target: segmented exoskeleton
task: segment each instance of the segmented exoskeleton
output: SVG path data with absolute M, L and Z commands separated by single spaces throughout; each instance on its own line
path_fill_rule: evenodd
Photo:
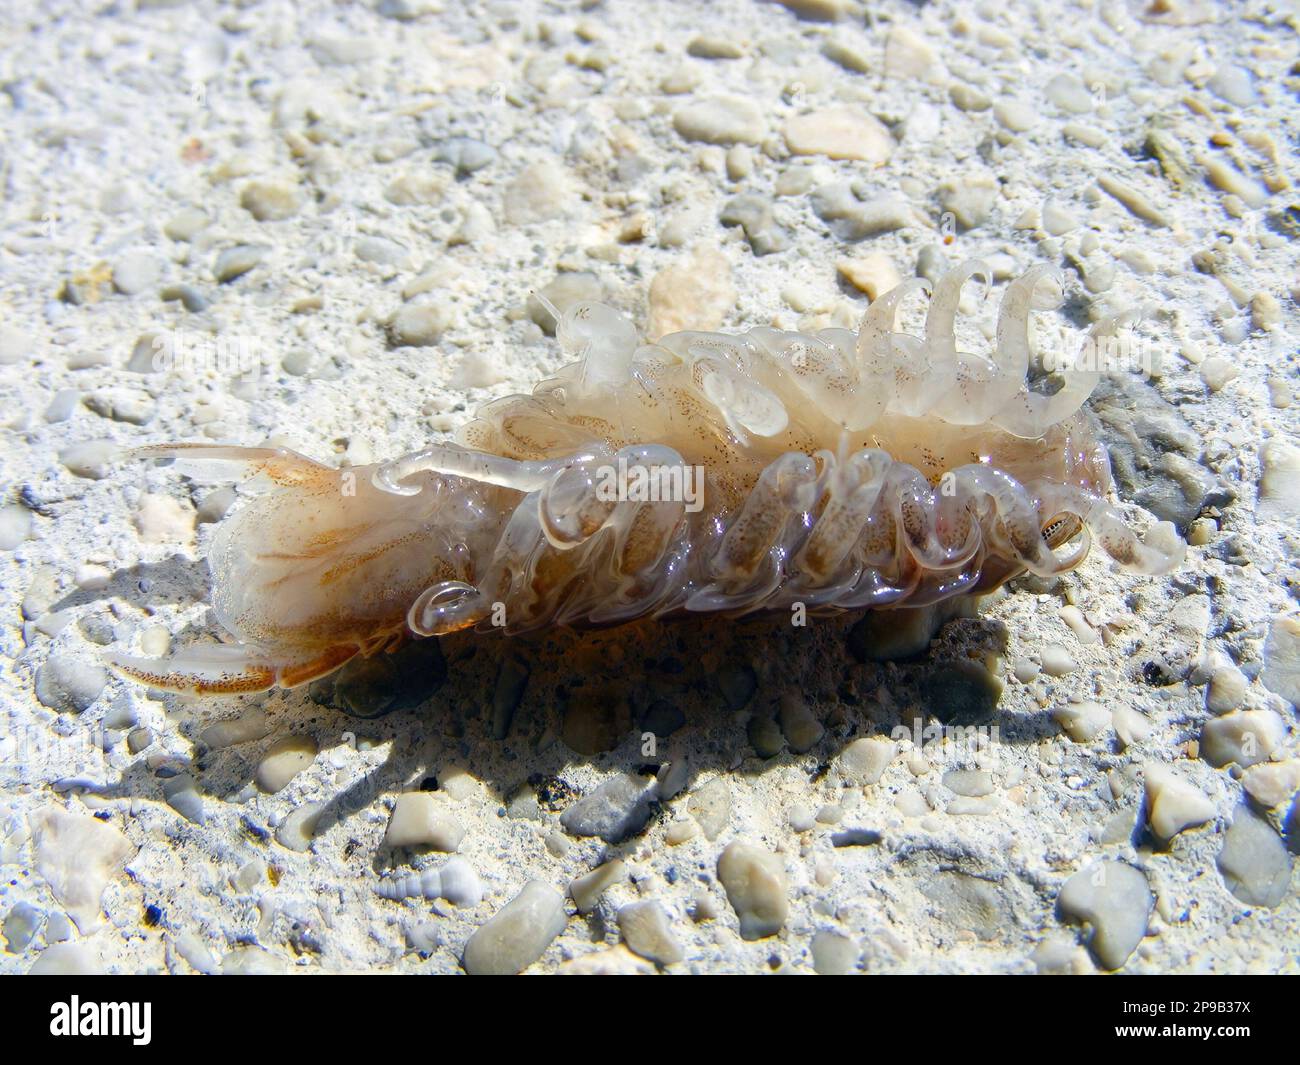
M 989 591 L 1018 573 L 1056 574 L 1079 564 L 1094 536 L 1108 555 L 1127 568 L 1157 574 L 1178 565 L 1184 548 L 1167 523 L 1156 523 L 1142 542 L 1104 499 L 1111 485 L 1108 457 L 1081 407 L 1100 375 L 1096 368 L 1068 362 L 1055 393 L 1030 390 L 1031 310 L 1049 309 L 1063 281 L 1051 266 L 1035 266 L 1005 289 L 988 356 L 958 350 L 955 326 L 959 298 L 968 280 L 992 278 L 987 265 L 972 260 L 937 281 L 921 337 L 896 331 L 903 299 L 930 287 L 921 279 L 907 282 L 871 303 L 858 331 L 829 328 L 812 335 L 760 327 L 739 335 L 681 331 L 647 343 L 618 312 L 596 303 L 578 303 L 557 319 L 560 343 L 579 358 L 527 395 L 492 401 L 450 442 L 375 466 L 338 471 L 286 450 L 189 445 L 142 448 L 145 456 L 175 457 L 182 466 L 234 467 L 248 487 L 267 486 L 220 525 L 210 549 L 215 614 L 237 643 L 189 647 L 165 662 L 112 654 L 111 664 L 130 677 L 160 687 L 207 692 L 244 692 L 300 684 L 413 636 L 437 636 L 477 625 L 518 633 L 549 625 L 608 625 L 648 616 L 787 608 L 796 602 L 821 611 L 911 607 Z M 1115 334 L 1133 315 L 1102 319 L 1076 341 L 1082 351 Z

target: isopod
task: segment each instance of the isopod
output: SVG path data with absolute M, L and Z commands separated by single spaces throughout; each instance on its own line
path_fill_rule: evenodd
M 558 317 L 557 337 L 575 360 L 532 392 L 490 402 L 450 441 L 377 465 L 338 470 L 288 450 L 187 444 L 145 447 L 143 456 L 175 458 L 184 472 L 230 471 L 250 496 L 215 532 L 209 553 L 215 614 L 234 642 L 192 646 L 163 661 L 111 653 L 114 668 L 156 688 L 234 694 L 298 685 L 414 637 L 433 637 L 472 627 L 519 633 L 550 625 L 593 626 L 687 614 L 738 614 L 803 606 L 815 612 L 911 608 L 988 592 L 1019 573 L 1057 574 L 1080 564 L 1094 538 L 1111 558 L 1127 569 L 1158 575 L 1180 564 L 1185 547 L 1168 522 L 1155 523 L 1140 539 L 1105 498 L 1112 484 L 1108 456 L 1083 405 L 1100 376 L 1097 368 L 1067 360 L 1055 393 L 1030 388 L 1031 312 L 1051 310 L 1063 294 L 1064 278 L 1051 266 L 1037 265 L 1009 284 L 1002 299 L 989 355 L 959 350 L 955 326 L 959 299 L 967 282 L 992 278 L 988 265 L 972 259 L 936 282 L 907 281 L 870 304 L 858 331 L 830 327 L 811 334 L 756 327 L 740 335 L 685 331 L 647 342 L 621 313 L 597 303 L 579 303 Z M 931 295 L 922 336 L 897 331 L 900 306 L 912 295 Z M 1079 341 L 1080 349 L 1116 336 L 1134 317 L 1130 314 L 1101 319 Z

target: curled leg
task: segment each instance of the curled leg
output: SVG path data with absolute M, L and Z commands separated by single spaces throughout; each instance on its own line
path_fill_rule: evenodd
M 477 625 L 490 615 L 493 602 L 477 587 L 464 581 L 446 580 L 432 585 L 419 595 L 408 611 L 407 624 L 411 631 L 421 636 L 441 636 Z
M 1034 438 L 1041 435 L 1050 427 L 1073 415 L 1089 397 L 1100 379 L 1096 355 L 1097 345 L 1116 336 L 1120 329 L 1141 319 L 1142 309 L 1131 309 L 1098 322 L 1091 328 L 1081 349 L 1076 355 L 1074 365 L 1061 369 L 1062 387 L 1051 395 L 1030 392 L 1026 385 L 990 420 L 1011 434 L 1024 438 Z
M 817 464 L 810 456 L 790 451 L 767 466 L 714 548 L 704 548 L 710 552 L 705 570 L 710 582 L 692 595 L 685 606 L 692 611 L 756 608 L 780 586 L 785 557 L 794 550 L 804 535 L 804 520 L 815 505 L 819 496 Z
M 541 489 L 560 469 L 594 458 L 597 452 L 552 460 L 522 461 L 466 449 L 455 445 L 437 445 L 378 466 L 373 473 L 373 486 L 387 493 L 406 496 L 418 494 L 420 487 L 406 483 L 420 473 L 431 472 L 525 492 Z
M 903 463 L 895 463 L 887 483 L 886 492 L 896 508 L 894 516 L 903 534 L 906 548 L 919 565 L 928 570 L 946 570 L 963 565 L 973 557 L 982 542 L 980 528 L 972 518 L 970 500 L 957 491 L 947 492 L 942 485 L 938 491 L 931 488 L 927 480 L 915 468 Z
M 1039 503 L 1025 486 L 1003 471 L 980 464 L 969 464 L 952 471 L 957 496 L 968 500 L 982 516 L 981 525 L 988 552 L 1016 560 L 1027 569 L 1040 576 L 1049 576 L 1067 571 L 1081 563 L 1089 547 L 1085 541 L 1063 556 L 1058 556 L 1043 532 L 1043 521 Z
M 1031 268 L 1007 287 L 999 307 L 994 346 L 990 359 L 977 354 L 956 352 L 951 313 L 945 319 L 946 329 L 942 336 L 943 346 L 951 348 L 956 367 L 954 384 L 931 409 L 933 413 L 951 424 L 976 425 L 986 423 L 1024 388 L 1030 360 L 1030 312 L 1038 308 L 1034 300 L 1047 281 L 1054 282 L 1059 293 L 1060 272 L 1054 266 L 1042 264 Z M 977 268 L 989 269 L 974 261 L 948 277 L 964 280 Z M 927 342 L 933 345 L 940 342 L 927 322 Z M 940 294 L 936 292 L 935 304 L 940 304 Z M 959 290 L 952 298 L 954 307 Z M 1052 300 L 1052 306 L 1059 302 L 1059 297 Z
M 794 560 L 794 568 L 803 574 L 807 585 L 816 587 L 832 579 L 841 568 L 858 540 L 885 483 L 886 476 L 893 463 L 892 457 L 882 449 L 869 449 L 855 453 L 843 461 L 828 457 L 830 468 L 826 486 L 828 498 L 815 526 Z
M 694 378 L 705 398 L 721 412 L 730 431 L 742 442 L 747 441 L 749 432 L 762 438 L 774 436 L 784 430 L 789 423 L 789 415 L 780 399 L 768 389 L 715 356 L 705 355 L 696 360 L 693 367 Z

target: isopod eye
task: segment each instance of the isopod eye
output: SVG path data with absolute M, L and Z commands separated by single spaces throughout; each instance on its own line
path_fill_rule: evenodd
M 1055 516 L 1043 525 L 1041 532 L 1044 540 L 1050 548 L 1054 549 L 1066 543 L 1075 537 L 1081 529 L 1083 523 L 1079 517 L 1070 513 L 1063 513 Z

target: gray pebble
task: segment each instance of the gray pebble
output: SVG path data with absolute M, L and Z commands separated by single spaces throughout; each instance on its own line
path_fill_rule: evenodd
M 615 884 L 627 879 L 627 871 L 625 863 L 620 859 L 612 859 L 570 882 L 569 893 L 580 913 L 586 914 L 596 909 L 602 895 Z
M 527 661 L 517 654 L 511 654 L 503 658 L 497 677 L 493 693 L 491 727 L 491 734 L 494 739 L 501 740 L 507 736 L 516 711 L 521 702 L 531 674 L 531 669 Z
M 814 211 L 822 220 L 827 222 L 835 236 L 841 240 L 854 241 L 905 227 L 912 222 L 912 211 L 904 200 L 892 198 L 874 198 L 864 201 L 859 199 L 851 185 L 838 184 L 820 187 L 813 192 L 811 200 Z
M 693 57 L 707 59 L 734 59 L 741 58 L 744 54 L 744 49 L 739 43 L 722 36 L 697 36 L 690 41 L 687 46 L 687 53 Z
M 959 226 L 965 230 L 977 228 L 989 219 L 1001 193 L 996 180 L 989 175 L 981 173 L 974 173 L 946 181 L 939 186 L 938 195 L 940 205 L 945 212 L 951 212 Z
M 656 776 L 659 792 L 659 800 L 666 803 L 678 795 L 690 784 L 691 768 L 689 763 L 685 758 L 678 757 L 661 765 Z
M 1120 862 L 1108 860 L 1094 863 L 1069 878 L 1061 888 L 1057 901 L 1058 909 L 1064 918 L 1086 923 L 1092 927 L 1088 945 L 1102 966 L 1108 970 L 1120 969 L 1145 935 L 1154 900 L 1145 877 L 1138 869 Z
M 210 224 L 211 220 L 207 213 L 198 208 L 190 207 L 182 210 L 164 224 L 163 231 L 170 239 L 185 242 L 189 241 Z
M 496 228 L 492 213 L 482 204 L 475 201 L 465 207 L 459 228 L 448 238 L 449 245 L 472 245 L 480 242 L 493 234 Z
M 663 699 L 656 699 L 647 709 L 641 720 L 640 728 L 644 732 L 649 732 L 662 739 L 670 736 L 683 726 L 686 720 L 684 713 L 676 704 Z
M 481 141 L 465 137 L 455 137 L 435 144 L 432 157 L 437 161 L 447 163 L 453 166 L 458 176 L 471 174 L 491 164 L 497 157 L 496 151 L 489 145 Z
M 159 357 L 164 349 L 165 338 L 153 333 L 147 333 L 140 336 L 133 347 L 131 355 L 125 367 L 129 372 L 143 374 L 156 372 L 160 361 Z
M 537 880 L 526 883 L 520 893 L 473 933 L 464 949 L 463 962 L 466 972 L 472 975 L 515 975 L 540 958 L 550 944 L 564 929 L 567 922 L 562 895 L 549 885 Z
M 1225 835 L 1222 849 L 1218 857 L 1218 867 L 1230 892 L 1247 905 L 1273 908 L 1280 904 L 1288 892 L 1291 876 L 1292 862 L 1285 843 L 1266 820 L 1243 806 L 1237 809 Z
M 127 252 L 113 264 L 113 285 L 123 295 L 135 295 L 155 285 L 161 273 L 161 264 L 154 255 L 143 251 Z
M 846 782 L 855 786 L 874 785 L 878 782 L 896 753 L 896 744 L 891 740 L 879 736 L 858 738 L 847 745 L 837 758 L 837 764 Z
M 452 326 L 452 317 L 449 309 L 440 304 L 409 304 L 400 308 L 388 321 L 387 328 L 390 344 L 395 347 L 420 347 L 436 345 L 444 332 Z
M 742 662 L 726 662 L 718 670 L 714 679 L 718 689 L 730 709 L 739 711 L 744 708 L 752 698 L 757 687 L 757 677 L 752 667 Z
M 394 241 L 382 237 L 368 236 L 357 240 L 354 247 L 355 253 L 360 260 L 398 269 L 402 269 L 409 265 L 411 258 L 411 253 L 406 247 Z
M 978 89 L 964 82 L 954 82 L 949 89 L 949 96 L 955 106 L 959 109 L 966 112 L 980 112 L 987 111 L 992 105 L 990 98 Z
M 248 272 L 260 263 L 270 250 L 268 246 L 244 244 L 228 248 L 219 253 L 214 266 L 214 276 L 219 283 L 227 283 L 236 279 Z
M 1223 101 L 1245 108 L 1255 102 L 1256 96 L 1250 73 L 1243 68 L 1231 65 L 1225 65 L 1217 69 L 1207 84 L 1208 88 Z
M 815 22 L 836 22 L 846 17 L 849 13 L 849 6 L 846 0 L 776 0 L 800 19 Z
M 779 717 L 782 732 L 791 750 L 796 753 L 804 753 L 812 749 L 822 739 L 825 729 L 812 713 L 803 697 L 796 692 L 788 691 L 782 694 L 779 703 Z
M 692 101 L 677 109 L 673 117 L 674 128 L 683 139 L 727 146 L 738 143 L 759 144 L 766 133 L 766 126 L 761 109 L 750 100 L 733 96 L 714 96 Z
M 830 836 L 832 845 L 837 848 L 874 846 L 880 843 L 883 837 L 878 830 L 857 827 L 845 829 Z
M 1004 128 L 1011 132 L 1024 132 L 1033 127 L 1041 116 L 1039 109 L 1025 102 L 1015 99 L 999 99 L 993 107 L 995 117 Z
M 1070 114 L 1084 114 L 1092 111 L 1094 102 L 1093 96 L 1086 85 L 1077 76 L 1067 73 L 1057 75 L 1050 80 L 1044 90 L 1048 100 L 1064 111 Z
M 1282 718 L 1271 710 L 1238 710 L 1207 720 L 1202 727 L 1199 744 L 1201 756 L 1213 766 L 1222 767 L 1235 763 L 1244 769 L 1256 764 L 1270 760 L 1285 744 L 1286 726 Z
M 70 918 L 65 914 L 58 912 L 52 912 L 47 915 L 44 935 L 45 941 L 49 944 L 60 943 L 71 939 L 73 934 L 73 927 Z
M 202 313 L 209 305 L 208 301 L 204 295 L 191 285 L 182 283 L 166 286 L 160 291 L 160 298 L 165 302 L 179 301 L 190 313 Z
M 759 256 L 786 251 L 791 245 L 791 239 L 787 231 L 778 225 L 775 221 L 770 203 L 764 197 L 756 195 L 743 195 L 732 198 L 724 205 L 719 217 L 724 225 L 740 225 L 754 253 Z
M 92 614 L 84 617 L 78 622 L 78 627 L 87 640 L 101 646 L 106 646 L 112 643 L 115 638 L 114 626 L 105 616 L 97 614 Z
M 656 792 L 653 784 L 648 785 L 643 778 L 620 774 L 602 784 L 590 794 L 571 805 L 561 816 L 561 824 L 568 833 L 575 836 L 597 836 L 609 843 L 617 843 L 641 831 L 648 821 Z
M 1300 618 L 1292 615 L 1279 615 L 1272 620 L 1263 651 L 1264 666 L 1259 679 L 1263 685 L 1295 706 L 1300 706 Z
M 28 971 L 28 975 L 88 976 L 105 975 L 105 970 L 101 961 L 88 947 L 80 943 L 61 942 L 47 947 L 36 960 Z
M 144 395 L 120 392 L 98 392 L 85 396 L 84 403 L 86 408 L 101 417 L 117 422 L 138 425 L 145 425 L 152 419 L 155 409 L 151 400 Z
M 66 654 L 52 654 L 36 672 L 34 687 L 37 698 L 43 705 L 59 712 L 83 712 L 95 702 L 108 682 L 108 675 L 101 667 L 91 664 L 80 657 Z
M 984 797 L 994 792 L 994 782 L 990 773 L 978 770 L 951 770 L 943 774 L 942 781 L 943 785 L 958 795 L 969 797 Z
M 866 51 L 858 48 L 835 36 L 827 38 L 821 49 L 821 54 L 850 72 L 865 74 L 871 69 L 870 59 Z
M 515 225 L 528 225 L 558 218 L 565 213 L 572 196 L 566 172 L 552 161 L 541 161 L 525 168 L 506 189 L 503 201 L 503 209 L 506 220 Z
M 754 714 L 750 719 L 747 726 L 747 737 L 756 754 L 762 758 L 773 758 L 785 748 L 785 738 L 775 717 L 770 714 Z
M 196 824 L 203 824 L 206 819 L 205 809 L 199 785 L 193 776 L 187 773 L 183 773 L 163 781 L 162 790 L 166 802 L 186 819 Z
M 0 365 L 11 365 L 24 360 L 30 355 L 33 345 L 31 338 L 26 332 L 9 325 L 0 325 Z
M 240 198 L 241 206 L 251 214 L 257 221 L 276 221 L 291 218 L 298 212 L 300 205 L 299 195 L 297 189 L 286 183 L 264 181 L 253 181 L 243 187 Z
M 6 941 L 6 950 L 12 954 L 19 954 L 26 950 L 33 940 L 40 927 L 44 915 L 41 910 L 22 900 L 12 907 L 4 919 L 2 931 Z
M 379 16 L 399 21 L 413 21 L 430 14 L 439 12 L 443 10 L 437 0 L 381 0 L 376 9 Z
M 835 931 L 823 930 L 815 934 L 810 945 L 814 970 L 820 975 L 844 975 L 855 971 L 862 952 L 853 939 Z
M 268 794 L 273 794 L 286 788 L 294 777 L 312 765 L 318 753 L 318 745 L 310 736 L 300 734 L 287 736 L 270 745 L 261 757 L 254 775 L 254 779 L 259 789 Z
M 733 146 L 728 150 L 726 158 L 726 169 L 728 178 L 736 183 L 750 177 L 754 170 L 754 151 L 749 145 L 739 144 Z
M 617 919 L 623 940 L 633 952 L 660 965 L 668 965 L 681 961 L 684 956 L 672 933 L 671 921 L 667 913 L 658 901 L 651 899 L 628 904 L 619 909 Z

